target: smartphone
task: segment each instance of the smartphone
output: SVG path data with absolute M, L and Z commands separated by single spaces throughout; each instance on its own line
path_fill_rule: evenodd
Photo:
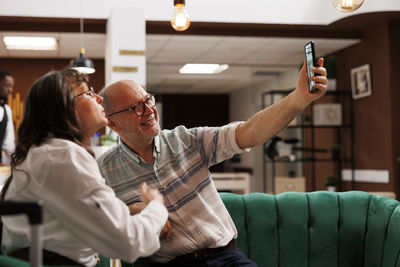
M 311 41 L 305 45 L 305 54 L 307 70 L 309 86 L 309 90 L 311 93 L 315 93 L 317 90 L 317 88 L 315 88 L 315 82 L 311 80 L 311 76 L 312 78 L 314 76 L 314 72 L 312 70 L 315 65 L 316 67 L 316 63 L 315 52 L 314 43 Z

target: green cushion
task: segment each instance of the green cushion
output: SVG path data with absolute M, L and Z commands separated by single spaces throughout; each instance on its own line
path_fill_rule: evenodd
M 360 192 L 347 192 L 339 194 L 340 206 L 339 235 L 339 253 L 341 256 L 338 260 L 339 266 L 363 266 L 363 256 L 355 257 L 351 255 L 363 255 L 364 251 L 364 240 L 366 229 L 367 212 L 370 200 L 370 195 Z
M 29 267 L 30 265 L 28 262 L 20 260 L 11 257 L 3 256 L 5 255 L 0 255 L 0 267 Z
M 110 259 L 106 257 L 99 255 L 100 259 L 100 261 L 101 262 L 97 263 L 96 267 L 110 267 Z
M 308 209 L 307 196 L 300 193 L 291 194 L 285 193 L 287 194 L 281 194 L 276 196 L 276 212 L 278 217 L 275 221 L 275 227 L 278 232 L 278 259 L 269 258 L 263 259 L 268 262 L 266 266 L 277 261 L 279 262 L 280 266 L 296 266 L 300 267 L 307 266 L 308 252 L 308 230 L 307 232 L 308 224 Z M 257 245 L 259 246 L 263 243 Z
M 385 246 L 387 235 L 387 231 L 394 211 L 398 205 L 398 202 L 392 199 L 388 198 L 382 198 L 372 197 L 371 199 L 367 216 L 368 216 L 367 223 L 367 229 L 365 237 L 365 267 L 374 266 L 382 266 L 383 259 L 382 255 L 384 254 L 389 255 L 383 252 L 389 247 Z M 399 241 L 399 235 L 393 236 L 393 240 L 397 240 L 397 248 Z
M 267 264 L 266 259 L 276 259 L 269 262 L 274 266 L 278 266 L 278 232 L 276 227 L 277 215 L 275 207 L 276 203 L 274 196 L 260 193 L 256 193 L 244 196 L 244 201 L 247 212 L 246 216 L 247 232 L 247 238 L 248 242 L 247 246 L 248 250 L 247 256 L 262 264 Z M 238 235 L 238 240 L 241 240 L 243 234 L 240 231 Z M 263 244 L 262 248 L 259 247 L 258 244 Z M 240 242 L 238 242 L 239 247 L 242 247 Z M 262 253 L 257 253 L 262 249 Z
M 260 266 L 272 266 L 289 267 L 308 266 L 313 267 L 346 266 L 399 266 L 400 240 L 400 207 L 399 202 L 390 198 L 377 196 L 359 191 L 343 192 L 339 193 L 324 191 L 305 193 L 290 192 L 274 196 L 266 194 L 254 193 L 247 195 L 236 195 L 228 193 L 220 194 L 239 231 L 238 247 Z
M 122 261 L 121 260 L 122 267 L 148 267 L 150 266 L 149 262 L 147 258 L 139 258 L 139 259 L 134 262 L 135 263 L 130 263 Z
M 398 259 L 400 250 L 400 243 L 398 238 L 400 235 L 400 206 L 397 206 L 394 210 L 388 225 L 386 238 L 384 246 L 385 247 L 383 256 L 382 267 L 396 266 L 395 265 L 397 261 L 398 266 L 400 263 L 400 259 Z
M 339 229 L 338 225 L 339 219 L 339 200 L 337 194 L 330 192 L 320 192 L 318 193 L 311 193 L 306 195 L 308 200 L 308 216 L 301 216 L 304 217 L 308 217 L 309 256 L 308 262 L 310 267 L 321 267 L 319 266 L 330 267 L 337 266 L 337 262 L 339 250 L 338 244 L 339 240 Z M 325 211 L 322 217 L 321 215 L 321 211 Z

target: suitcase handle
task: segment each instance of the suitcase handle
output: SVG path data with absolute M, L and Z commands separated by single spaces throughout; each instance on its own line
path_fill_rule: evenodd
M 3 215 L 8 215 L 25 214 L 28 216 L 30 225 L 31 224 L 41 224 L 42 222 L 42 203 L 41 201 L 35 202 L 23 202 L 5 201 L 1 201 L 0 204 L 0 214 Z

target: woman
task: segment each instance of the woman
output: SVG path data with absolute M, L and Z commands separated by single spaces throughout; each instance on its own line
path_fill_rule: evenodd
M 101 103 L 103 99 L 89 88 L 84 77 L 74 70 L 52 71 L 36 81 L 27 95 L 24 118 L 18 130 L 18 139 L 15 153 L 12 156 L 12 174 L 3 189 L 2 198 L 6 200 L 23 201 L 31 201 L 42 200 L 44 204 L 43 245 L 44 250 L 44 264 L 51 265 L 57 264 L 70 265 L 71 260 L 83 266 L 95 266 L 98 260 L 97 253 L 110 258 L 119 258 L 131 262 L 141 256 L 152 255 L 159 247 L 159 234 L 167 219 L 168 213 L 163 204 L 163 198 L 159 192 L 142 185 L 142 198 L 149 203 L 142 213 L 134 216 L 130 216 L 128 207 L 116 197 L 112 189 L 106 186 L 98 168 L 96 160 L 88 150 L 91 136 L 107 123 Z M 3 238 L 2 247 L 3 253 L 20 258 L 26 258 L 29 245 L 29 225 L 23 216 L 3 217 Z

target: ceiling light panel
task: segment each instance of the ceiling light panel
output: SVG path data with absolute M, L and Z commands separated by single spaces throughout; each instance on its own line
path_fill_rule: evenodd
M 3 41 L 7 50 L 57 50 L 58 46 L 57 39 L 53 37 L 49 37 L 17 36 L 4 36 Z
M 215 74 L 220 73 L 228 69 L 230 65 L 224 64 L 192 64 L 188 63 L 183 66 L 179 71 L 179 73 L 184 74 Z

